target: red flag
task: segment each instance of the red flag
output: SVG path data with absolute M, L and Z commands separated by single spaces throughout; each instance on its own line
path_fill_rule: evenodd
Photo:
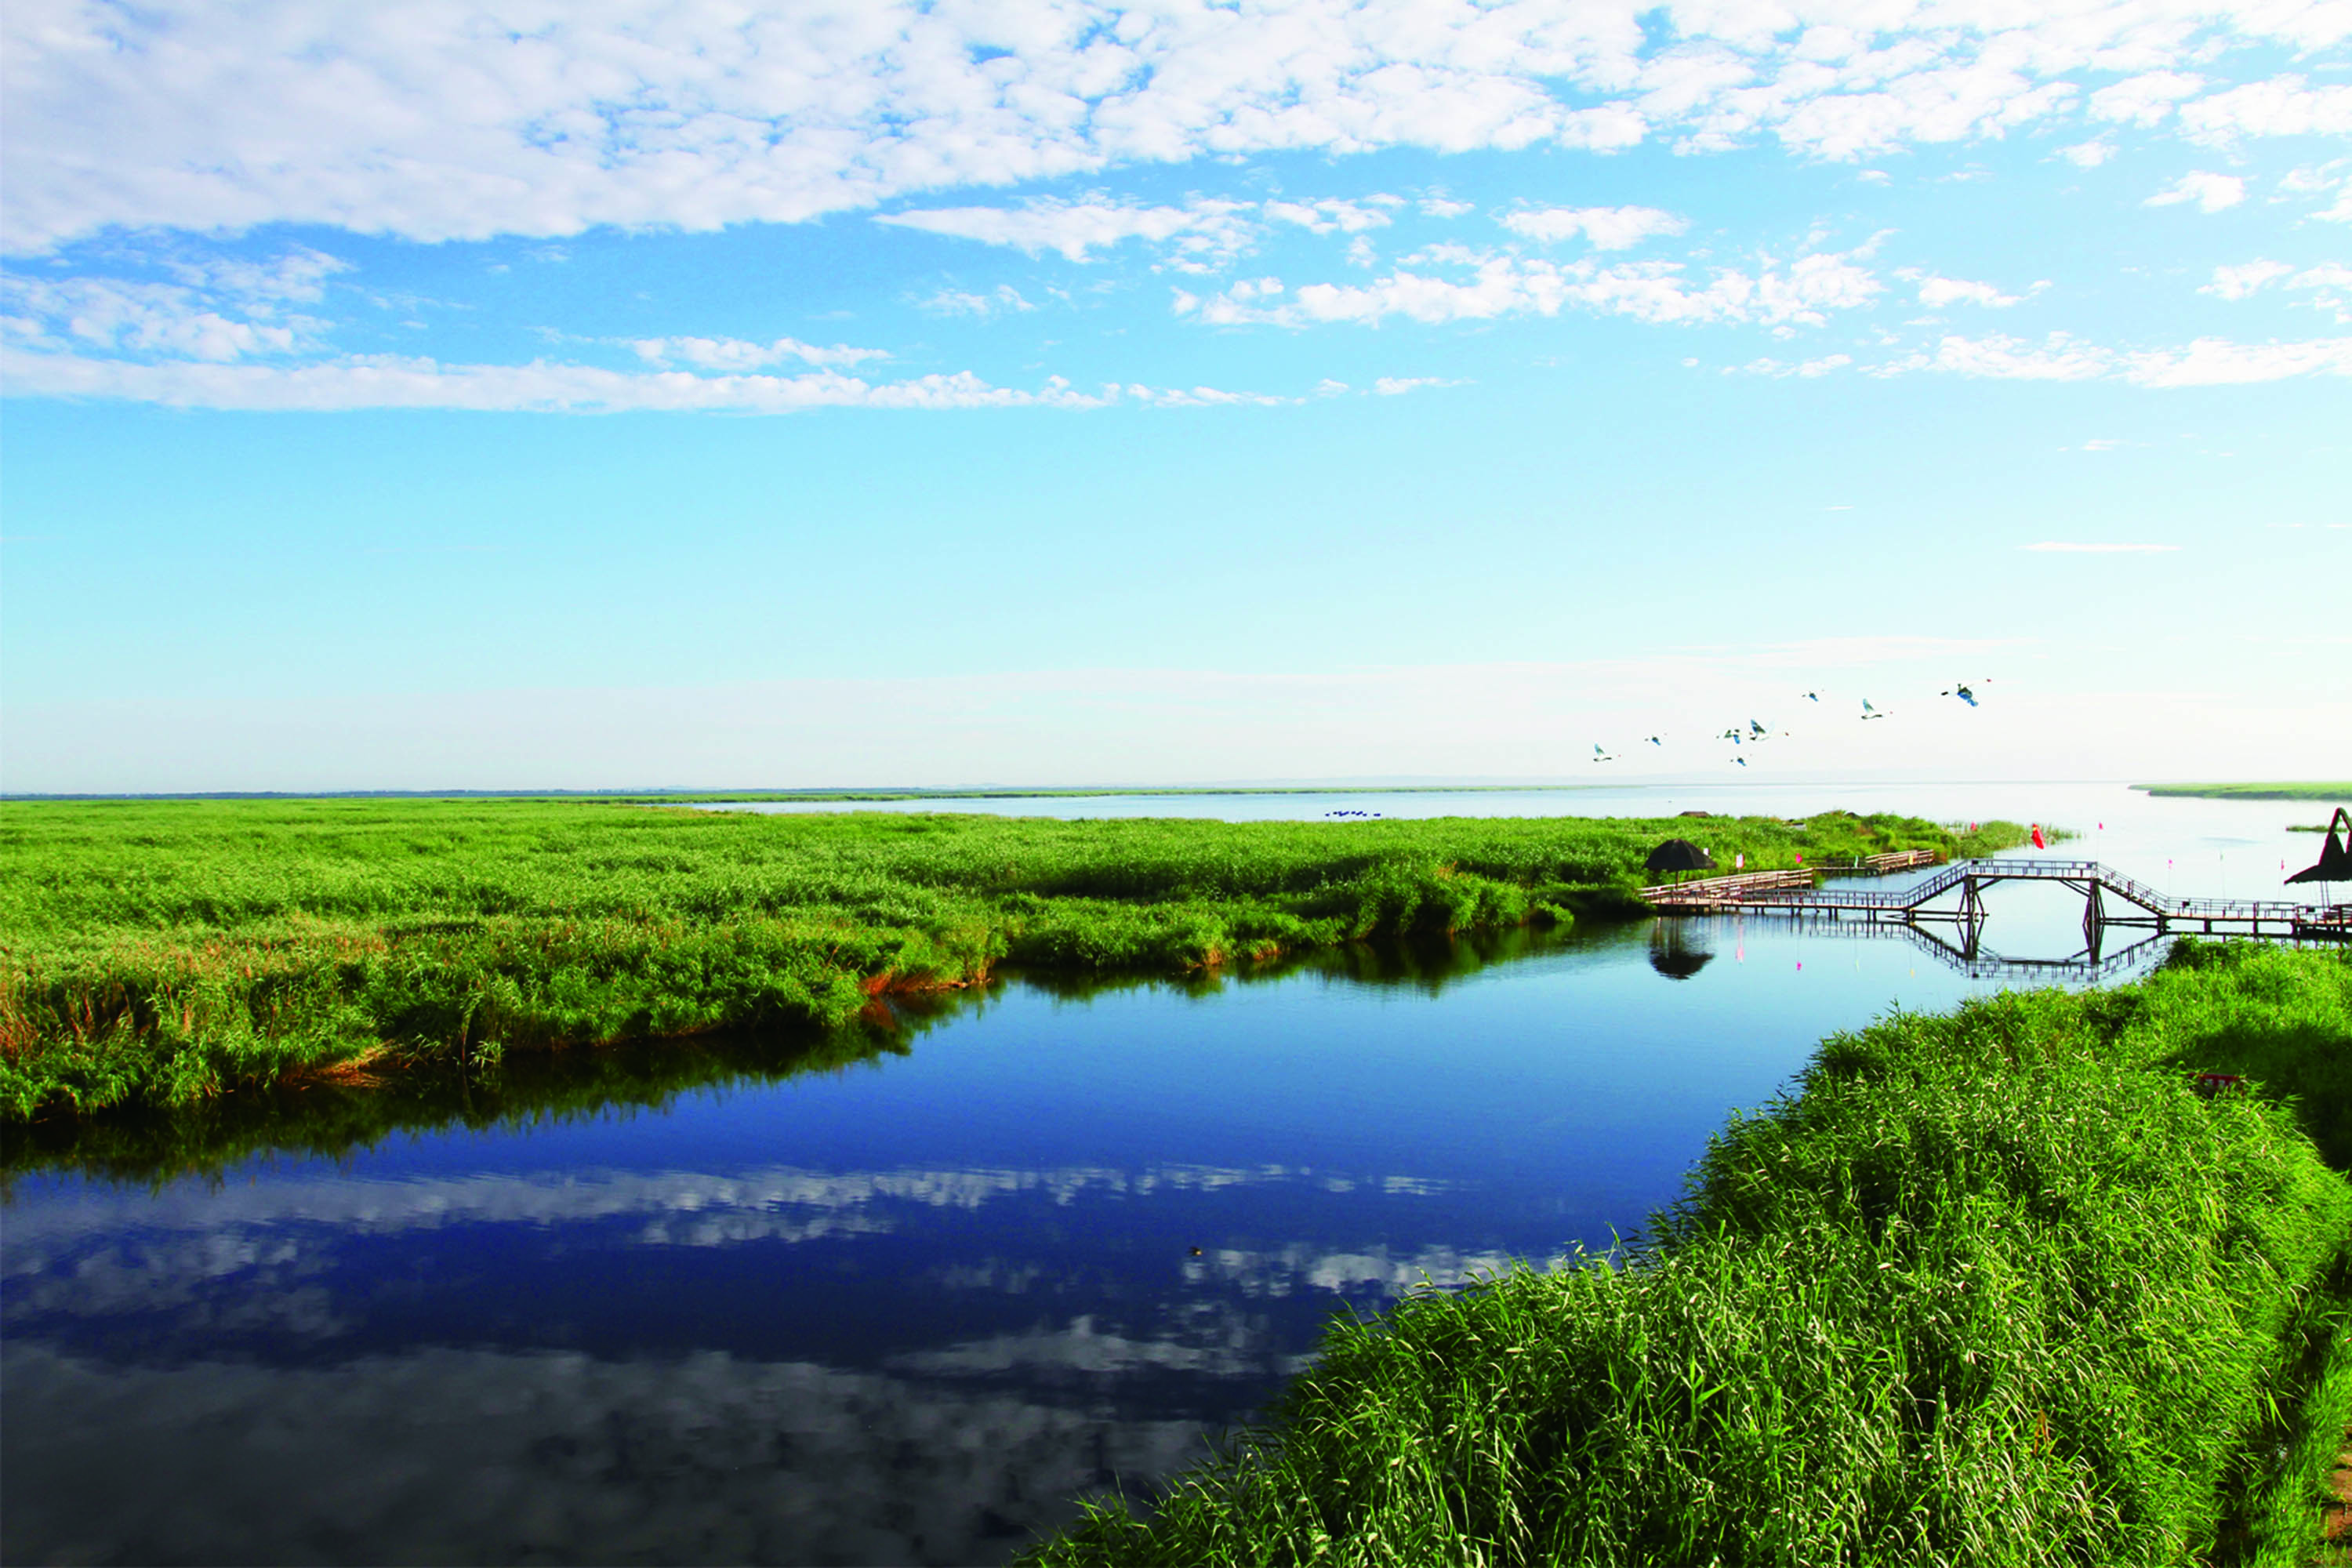
M 2047 847 L 2042 832 L 2038 824 L 2032 826 L 2031 837 L 2032 847 L 2037 849 L 2046 848 Z

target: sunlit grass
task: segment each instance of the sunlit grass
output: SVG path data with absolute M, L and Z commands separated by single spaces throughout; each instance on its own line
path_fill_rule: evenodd
M 1034 1559 L 1047 1563 L 2114 1564 L 2307 1561 L 2315 1542 L 2319 1477 L 2351 1392 L 2342 1336 L 2352 1188 L 2322 1160 L 2281 1094 L 2329 1079 L 2352 1043 L 2352 963 L 2340 954 L 2206 949 L 2142 985 L 2104 994 L 2010 994 L 1939 1016 L 1903 1016 L 1826 1045 L 1790 1098 L 1727 1128 L 1696 1172 L 1686 1198 L 1627 1252 L 1551 1273 L 1519 1270 L 1461 1291 L 1423 1293 L 1375 1321 L 1340 1323 L 1264 1424 L 1229 1438 L 1219 1459 L 1171 1484 L 1147 1523 L 1113 1499 Z M 2285 993 L 2315 1029 L 2251 1092 L 2200 1098 L 2186 1068 L 2226 1061 Z
M 1642 858 L 1661 837 L 1698 833 L 1719 852 L 1777 867 L 1912 847 L 1963 854 L 2012 841 L 2013 825 L 1986 824 L 1972 839 L 1914 819 L 1830 814 L 1798 825 L 1765 818 L 1654 823 L 1561 818 L 1241 824 L 1178 819 L 1089 821 L 899 814 L 753 816 L 582 801 L 324 801 L 8 804 L 0 820 L 0 1112 L 192 1103 L 226 1089 L 363 1064 L 379 1076 L 419 1061 L 494 1064 L 505 1052 L 782 1025 L 833 1028 L 853 1019 L 877 993 L 966 986 L 1006 962 L 1066 973 L 1160 972 L 1251 963 L 1364 937 L 1500 928 L 1634 909 Z

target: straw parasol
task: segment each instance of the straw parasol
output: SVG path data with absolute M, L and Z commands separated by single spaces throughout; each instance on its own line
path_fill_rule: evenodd
M 1683 838 L 1672 838 L 1664 842 L 1652 850 L 1645 860 L 1645 869 L 1654 872 L 1681 872 L 1716 868 L 1716 864 L 1706 851 Z
M 2325 884 L 2352 880 L 2352 849 L 2347 848 L 2344 834 L 2352 833 L 2352 814 L 2338 806 L 2332 818 L 2319 860 L 2315 865 L 2287 878 L 2286 884 L 2318 882 Z

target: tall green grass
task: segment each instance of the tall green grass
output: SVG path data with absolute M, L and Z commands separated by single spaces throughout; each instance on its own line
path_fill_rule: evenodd
M 993 984 L 877 997 L 843 1027 L 725 1030 L 682 1038 L 625 1041 L 589 1052 L 512 1052 L 493 1068 L 446 1059 L 408 1063 L 398 1072 L 318 1073 L 175 1107 L 124 1106 L 106 1115 L 0 1121 L 0 1198 L 10 1179 L 33 1173 L 74 1173 L 110 1181 L 159 1186 L 187 1176 L 210 1177 L 257 1156 L 342 1160 L 398 1136 L 460 1126 L 478 1131 L 513 1131 L 577 1120 L 665 1110 L 685 1095 L 845 1070 L 908 1053 L 929 1029 L 988 1005 L 1000 988 Z M 1444 939 L 1354 943 L 1290 954 L 1241 972 L 1200 968 L 1171 976 L 1082 971 L 1031 972 L 1025 984 L 1071 1001 L 1145 986 L 1167 986 L 1195 994 L 1309 969 L 1365 985 L 1409 987 L 1432 996 L 1496 963 L 1545 951 L 1563 940 L 1559 932 L 1521 926 Z
M 1365 937 L 1506 927 L 1633 909 L 1643 855 L 1670 831 L 1769 867 L 1913 847 L 1965 854 L 2012 841 L 2013 825 L 1989 824 L 1971 840 L 1914 819 L 1832 814 L 1797 825 L 1769 818 L 1654 823 L 1550 818 L 1348 823 L 1088 821 L 890 814 L 755 816 L 580 801 L 329 800 L 5 804 L 0 824 L 0 1115 L 195 1103 L 228 1089 L 364 1066 L 380 1074 L 421 1062 L 492 1065 L 507 1052 L 740 1029 L 841 1026 L 881 992 L 966 986 L 1006 962 L 1065 973 L 1163 972 L 1246 963 Z
M 1263 1424 L 1229 1437 L 1218 1459 L 1175 1480 L 1143 1520 L 1114 1498 L 1028 1559 L 1038 1563 L 2142 1564 L 2308 1559 L 2324 1422 L 2347 1394 L 2341 1321 L 2352 1230 L 2352 1187 L 2323 1162 L 2284 1090 L 2327 1080 L 2352 1043 L 2352 965 L 2343 955 L 2204 948 L 2139 986 L 2101 994 L 2008 994 L 1943 1016 L 1901 1016 L 1826 1044 L 1790 1097 L 1726 1129 L 1696 1172 L 1685 1199 L 1624 1253 L 1545 1274 L 1521 1269 L 1457 1292 L 1420 1294 L 1373 1321 L 1343 1321 Z M 2200 1098 L 2188 1069 L 2229 1063 L 2284 996 L 2313 1028 L 2254 1092 Z

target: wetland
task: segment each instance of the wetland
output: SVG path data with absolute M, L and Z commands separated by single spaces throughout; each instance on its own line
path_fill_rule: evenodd
M 1180 946 L 1177 964 L 1037 963 L 1054 899 L 1104 900 L 1101 867 L 1055 850 L 1064 886 L 824 873 L 898 914 L 891 946 L 835 947 L 866 960 L 942 952 L 973 910 L 1004 946 L 952 988 L 861 984 L 887 968 L 854 969 L 838 1016 L 780 1011 L 675 1035 L 546 1050 L 485 1034 L 446 1049 L 426 1035 L 343 1070 L 221 1076 L 204 1094 L 139 1088 L 105 1110 L 44 1111 L 6 1123 L 0 1311 L 8 1561 L 1002 1562 L 1077 1520 L 1083 1500 L 1147 1496 L 1315 1365 L 1334 1314 L 1367 1314 L 1649 1233 L 1730 1119 L 1799 1086 L 1824 1040 L 1894 1015 L 1936 1015 L 1997 994 L 1910 943 L 1750 921 L 1612 919 L 1622 863 L 1540 846 L 1612 843 L 1596 823 L 1472 825 L 1399 819 L 1413 801 L 1353 800 L 1389 816 L 1334 834 L 1401 829 L 1398 858 L 1477 876 L 1525 897 L 1517 921 L 1364 921 L 1378 851 L 1267 850 L 1149 820 L 1115 863 L 1149 865 L 1152 844 L 1218 843 L 1213 864 L 1290 877 L 1241 916 L 1364 925 L 1211 965 Z M 413 935 L 448 942 L 528 916 L 482 890 L 515 879 L 463 831 L 402 828 L 329 857 L 343 907 L 296 909 L 266 833 L 204 905 L 188 873 L 123 858 L 79 908 L 203 912 L 217 939 L 324 943 L 359 931 L 360 885 L 388 864 L 446 901 Z M 2257 861 L 2308 808 L 2163 801 L 2144 810 L 2214 812 L 2202 837 L 2063 795 L 2015 813 L 2110 835 L 2100 855 L 2147 876 L 2156 857 Z M 511 861 L 591 894 L 614 924 L 681 920 L 646 889 L 686 858 L 651 837 L 587 876 L 555 878 L 544 846 Z M 1693 801 L 1674 810 L 1742 806 L 1750 858 L 1797 852 L 1797 821 L 1850 803 L 1825 793 Z M 1181 925 L 1237 901 L 1189 892 L 1139 924 L 1229 943 L 1266 927 Z M 2063 911 L 2002 907 L 2017 946 L 2066 935 Z M 1223 808 L 1322 814 L 1351 804 L 1239 797 Z M 968 863 L 1002 877 L 1003 838 L 974 832 Z M 1916 832 L 1967 814 L 1921 799 Z M 465 898 L 475 927 L 427 931 Z M 1148 886 L 1241 887 L 1198 871 Z M 749 886 L 723 864 L 699 886 Z M 413 929 L 375 915 L 391 948 Z

